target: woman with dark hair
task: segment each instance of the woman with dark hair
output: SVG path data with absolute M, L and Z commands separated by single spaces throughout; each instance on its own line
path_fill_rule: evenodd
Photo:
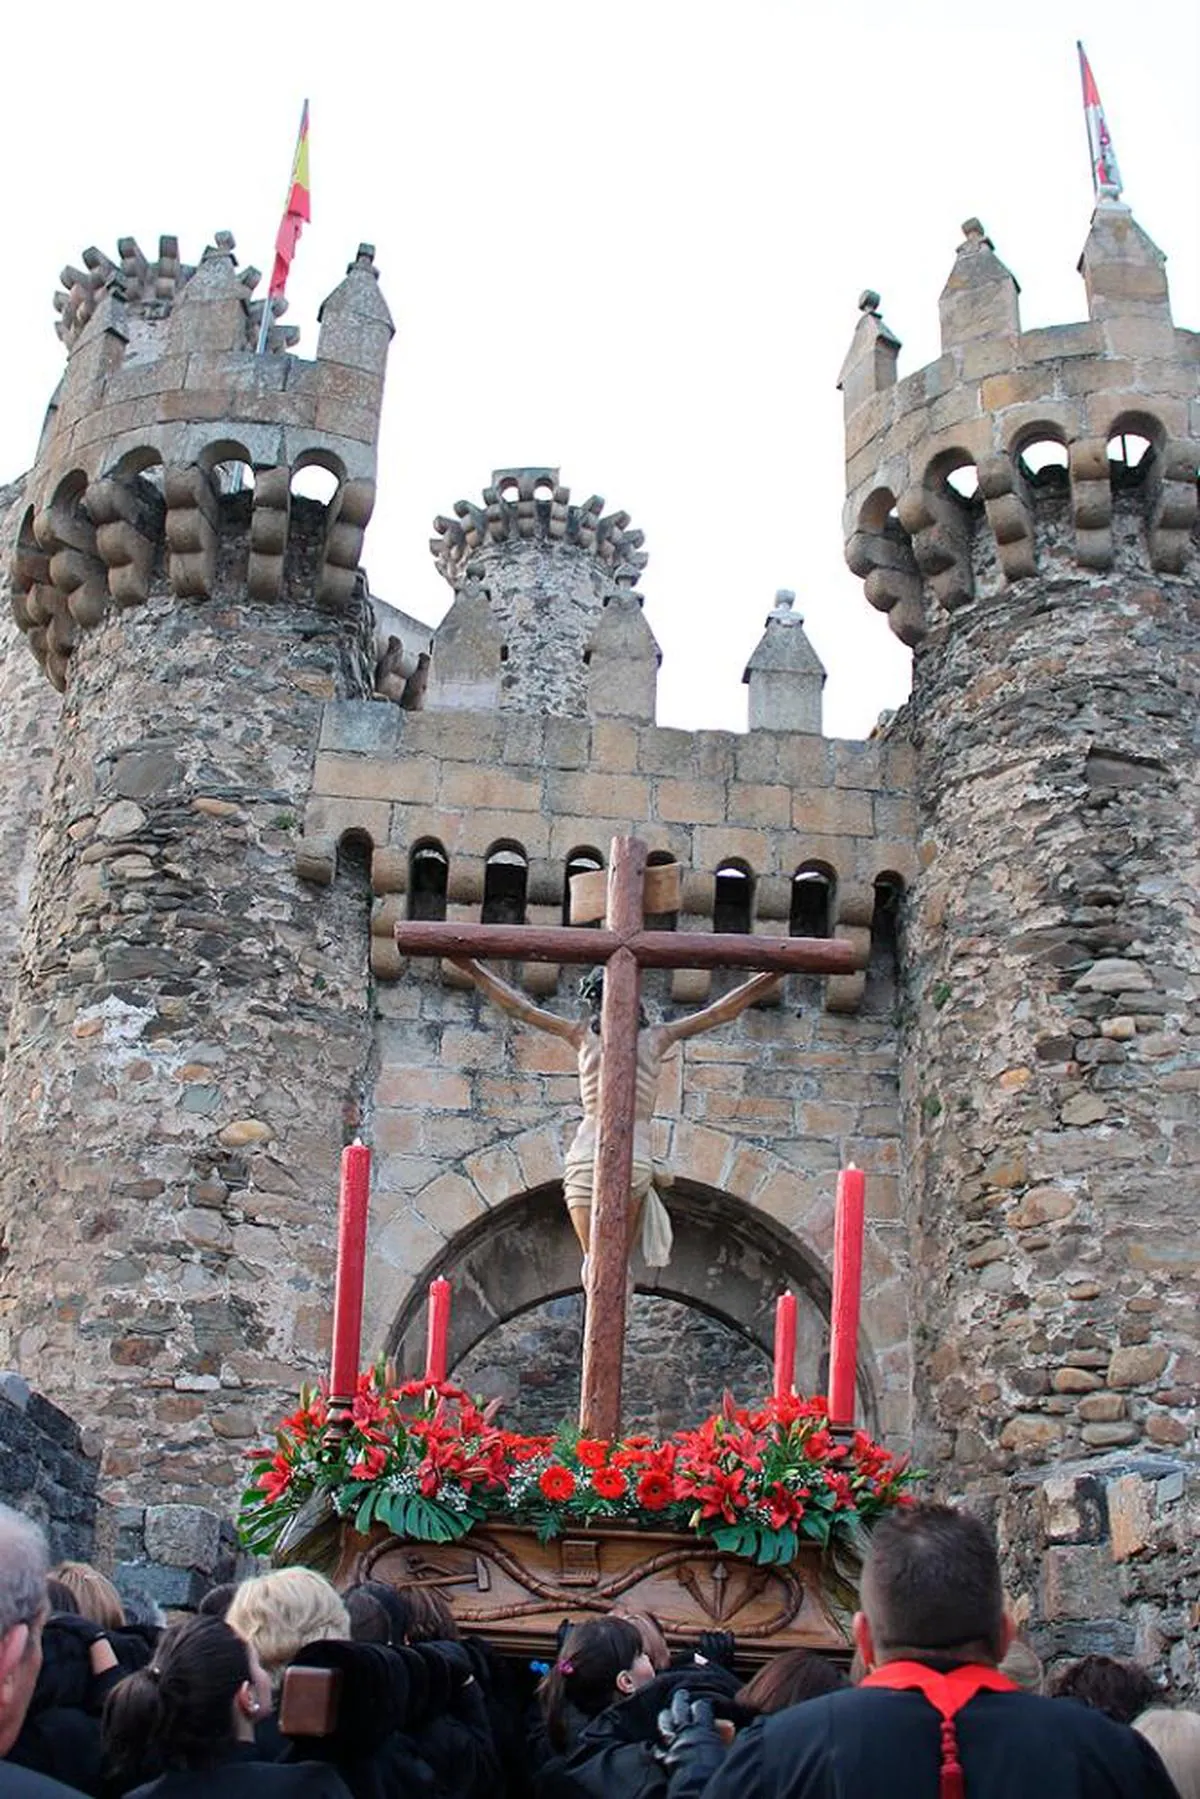
M 757 1715 L 771 1714 L 816 1697 L 841 1690 L 850 1684 L 845 1674 L 835 1665 L 816 1653 L 800 1648 L 774 1655 L 737 1693 L 738 1702 Z
M 109 1695 L 104 1714 L 106 1791 L 117 1796 L 135 1791 L 139 1799 L 200 1799 L 219 1792 L 222 1799 L 348 1799 L 343 1783 L 330 1767 L 306 1762 L 285 1766 L 259 1760 L 254 1740 L 255 1722 L 271 1704 L 270 1683 L 252 1649 L 221 1620 L 198 1616 L 164 1633 L 152 1663 L 123 1680 Z
M 735 1700 L 737 1680 L 719 1666 L 694 1664 L 656 1674 L 636 1624 L 610 1615 L 574 1627 L 565 1637 L 556 1662 L 539 1689 L 550 1744 L 568 1746 L 539 1770 L 534 1789 L 540 1799 L 666 1799 L 670 1772 L 659 1755 L 658 1713 L 670 1708 L 677 1690 L 710 1708 L 709 1715 L 741 1724 L 751 1717 Z
M 537 1689 L 549 1746 L 560 1756 L 570 1752 L 587 1724 L 616 1702 L 629 1696 L 654 1678 L 654 1668 L 643 1647 L 641 1633 L 629 1619 L 610 1616 L 588 1620 L 567 1631 L 559 1656 Z

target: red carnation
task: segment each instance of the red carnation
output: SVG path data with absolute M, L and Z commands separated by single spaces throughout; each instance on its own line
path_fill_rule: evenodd
M 599 1440 L 580 1439 L 576 1444 L 575 1451 L 578 1460 L 583 1466 L 594 1469 L 601 1467 L 606 1460 L 610 1446 L 607 1441 Z
M 611 1500 L 619 1499 L 627 1491 L 627 1481 L 625 1475 L 615 1467 L 595 1468 L 591 1478 L 591 1489 L 600 1497 Z
M 655 1511 L 662 1509 L 673 1502 L 675 1498 L 675 1483 L 670 1474 L 657 1470 L 650 1470 L 643 1474 L 637 1485 L 636 1494 L 638 1504 L 646 1510 Z
M 575 1478 L 571 1471 L 560 1464 L 552 1464 L 540 1475 L 538 1484 L 543 1495 L 547 1500 L 560 1503 L 568 1501 L 574 1494 L 576 1485 Z

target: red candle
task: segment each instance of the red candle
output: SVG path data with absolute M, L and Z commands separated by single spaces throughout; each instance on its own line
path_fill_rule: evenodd
M 832 1424 L 849 1425 L 854 1421 L 861 1291 L 865 1205 L 865 1175 L 851 1164 L 839 1175 L 836 1201 L 830 1350 L 829 1415 Z
M 439 1277 L 430 1282 L 428 1296 L 427 1353 L 425 1378 L 428 1383 L 439 1384 L 445 1382 L 447 1374 L 451 1287 L 446 1279 Z
M 774 1398 L 781 1399 L 792 1397 L 794 1386 L 797 1321 L 797 1303 L 795 1295 L 786 1290 L 777 1300 L 775 1322 L 774 1353 Z
M 330 1386 L 331 1397 L 350 1401 L 356 1390 L 360 1359 L 371 1156 L 369 1148 L 357 1141 L 345 1147 L 342 1155 Z

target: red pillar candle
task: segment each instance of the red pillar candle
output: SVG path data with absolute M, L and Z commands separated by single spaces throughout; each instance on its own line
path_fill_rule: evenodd
M 830 1350 L 829 1415 L 831 1424 L 850 1425 L 854 1421 L 861 1294 L 865 1205 L 865 1175 L 851 1164 L 839 1175 L 836 1201 Z
M 343 1149 L 341 1172 L 330 1388 L 331 1398 L 350 1400 L 356 1391 L 361 1343 L 371 1156 L 369 1148 L 357 1141 Z
M 439 1276 L 430 1283 L 428 1297 L 427 1351 L 425 1379 L 427 1383 L 440 1384 L 445 1382 L 447 1376 L 451 1289 L 450 1282 Z
M 797 1320 L 797 1303 L 795 1295 L 786 1290 L 777 1300 L 775 1322 L 774 1353 L 774 1397 L 779 1400 L 791 1397 L 794 1389 Z

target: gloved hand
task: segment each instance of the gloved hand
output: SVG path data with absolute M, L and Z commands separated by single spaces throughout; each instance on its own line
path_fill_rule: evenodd
M 697 1661 L 722 1667 L 731 1672 L 733 1671 L 736 1648 L 736 1642 L 734 1634 L 728 1631 L 706 1631 L 701 1633 L 697 1649 Z
M 725 1746 L 717 1730 L 711 1701 L 702 1698 L 693 1702 L 686 1688 L 681 1685 L 674 1690 L 669 1707 L 658 1713 L 657 1727 L 661 1745 L 657 1753 L 664 1765 L 671 1770 L 695 1759 L 697 1755 L 713 1752 L 714 1766 Z

